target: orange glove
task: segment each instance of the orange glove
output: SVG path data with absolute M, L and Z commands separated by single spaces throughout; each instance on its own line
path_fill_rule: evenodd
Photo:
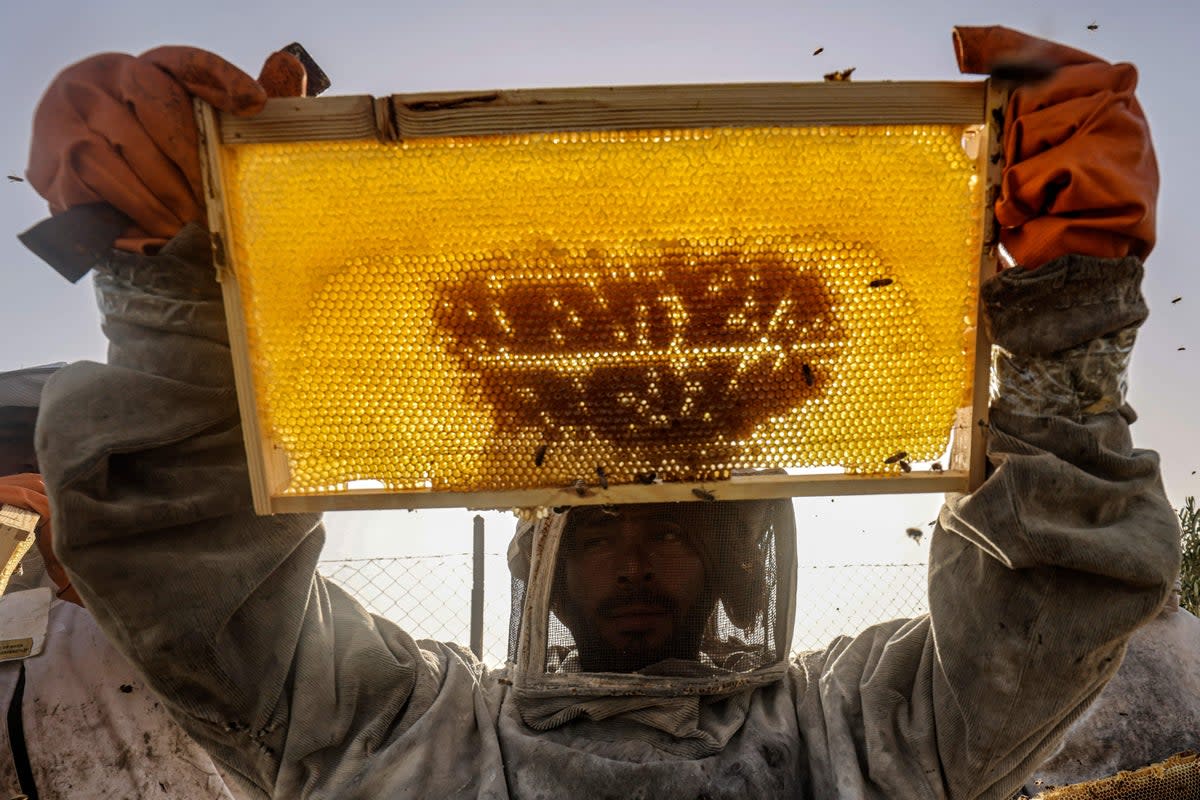
M 1001 27 L 959 27 L 953 31 L 960 72 L 991 73 L 996 66 L 1023 62 L 1057 69 L 1049 79 L 1020 86 L 1013 92 L 1005 118 L 1004 145 L 1006 164 L 995 210 L 1003 244 L 1017 263 L 1031 270 L 1069 252 L 1109 259 L 1132 255 L 1145 259 L 1155 243 L 1155 205 L 1160 180 L 1147 122 L 1134 94 L 1138 74 L 1131 64 L 1111 65 L 1090 54 Z
M 50 508 L 43 481 L 40 475 L 29 473 L 0 477 L 0 504 L 12 505 L 22 509 L 38 513 L 42 518 L 44 525 L 49 525 Z
M 112 53 L 96 55 L 67 68 L 54 79 L 35 110 L 31 151 L 27 175 L 32 186 L 49 202 L 51 213 L 57 214 L 75 206 L 105 201 L 129 217 L 133 224 L 116 243 L 116 248 L 143 253 L 166 242 L 187 222 L 205 222 L 197 132 L 191 99 L 198 96 L 218 109 L 238 115 L 252 115 L 260 111 L 268 97 L 303 95 L 306 81 L 304 68 L 294 55 L 280 51 L 268 57 L 258 82 L 220 57 L 192 47 L 170 46 L 154 49 L 138 57 Z
M 50 516 L 50 509 L 42 477 L 37 474 L 27 473 L 0 477 L 0 505 L 7 504 L 38 513 L 41 517 L 41 525 L 37 530 L 36 543 L 50 578 L 59 588 L 58 597 L 81 606 L 83 602 L 72 585 L 69 577 L 52 550 L 53 534 Z

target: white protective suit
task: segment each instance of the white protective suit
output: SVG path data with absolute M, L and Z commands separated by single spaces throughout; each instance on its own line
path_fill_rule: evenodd
M 317 515 L 253 515 L 222 309 L 204 232 L 190 225 L 156 257 L 116 254 L 97 271 L 97 287 L 110 345 L 109 365 L 81 363 L 64 368 L 46 388 L 37 445 L 56 520 L 55 546 L 79 591 L 105 630 L 213 757 L 260 796 L 287 798 L 672 798 L 1006 798 L 1035 769 L 1118 667 L 1129 635 L 1159 610 L 1179 569 L 1178 523 L 1162 491 L 1156 454 L 1131 447 L 1128 426 L 1135 416 L 1119 397 L 1106 405 L 1078 395 L 1094 376 L 1078 373 L 1079 392 L 994 401 L 989 444 L 993 473 L 973 495 L 949 497 L 932 536 L 928 617 L 885 623 L 784 664 L 779 678 L 742 690 L 654 699 L 633 695 L 624 711 L 571 717 L 544 731 L 528 726 L 517 694 L 523 676 L 482 668 L 463 647 L 414 639 L 314 573 L 325 535 Z M 1136 326 L 1144 316 L 1137 259 L 1105 261 L 1069 257 L 991 288 L 999 342 L 1033 362 Z M 659 723 L 668 717 L 705 744 L 705 756 L 684 755 Z M 588 684 L 564 692 L 586 701 Z
M 39 800 L 145 800 L 179 798 L 190 800 L 235 800 L 207 754 L 184 733 L 128 661 L 108 642 L 88 612 L 74 604 L 54 598 L 50 589 L 43 587 L 0 596 L 0 639 L 8 640 L 26 631 L 5 612 L 17 604 L 45 635 L 43 650 L 27 658 L 0 662 L 0 712 L 8 723 L 0 726 L 0 798 L 12 798 L 22 794 L 17 762 L 24 759 Z M 15 728 L 22 733 L 16 748 L 9 732 Z M 21 699 L 19 715 L 11 705 L 19 692 Z

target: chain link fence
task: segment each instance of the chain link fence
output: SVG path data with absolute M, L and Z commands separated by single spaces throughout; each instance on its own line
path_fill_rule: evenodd
M 858 633 L 874 624 L 894 619 L 915 617 L 927 613 L 927 565 L 922 563 L 801 565 L 798 569 L 797 607 L 793 647 L 794 652 L 823 649 L 836 637 Z
M 467 646 L 472 642 L 472 591 L 475 581 L 472 552 L 420 556 L 321 561 L 317 570 L 348 591 L 369 611 L 394 622 L 415 638 L 454 642 Z M 507 654 L 510 593 L 506 555 L 499 553 L 483 553 L 483 571 L 482 658 L 490 666 L 503 665 Z
M 472 642 L 472 589 L 476 584 L 474 553 L 464 552 L 435 555 L 322 561 L 318 570 L 352 594 L 371 612 L 394 622 L 415 638 L 457 642 L 466 645 Z M 927 611 L 925 563 L 886 564 L 800 565 L 798 575 L 798 599 L 793 651 L 823 649 L 837 636 L 854 634 L 880 621 L 917 616 Z M 510 607 L 510 580 L 504 553 L 482 553 L 482 612 L 479 616 L 483 661 L 492 667 L 504 664 L 507 654 Z

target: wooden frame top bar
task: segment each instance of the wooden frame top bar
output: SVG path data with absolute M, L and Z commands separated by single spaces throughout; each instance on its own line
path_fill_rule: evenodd
M 259 115 L 247 118 L 223 114 L 220 119 L 221 141 L 226 144 L 312 140 L 377 138 L 392 141 L 416 138 L 542 132 L 709 127 L 850 125 L 977 124 L 983 122 L 987 82 L 831 82 L 821 83 L 609 87 L 403 94 L 377 99 L 366 95 L 322 98 L 282 98 L 270 100 Z

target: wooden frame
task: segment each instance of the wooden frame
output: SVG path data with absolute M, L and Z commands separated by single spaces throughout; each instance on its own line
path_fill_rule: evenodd
M 35 532 L 42 518 L 35 512 L 7 504 L 0 504 L 0 592 L 3 592 L 20 565 L 21 561 L 35 541 Z
M 471 493 L 353 489 L 333 495 L 284 495 L 288 477 L 286 456 L 258 426 L 256 396 L 236 268 L 228 256 L 229 223 L 218 159 L 220 145 L 307 140 L 363 140 L 398 141 L 415 138 L 545 131 L 581 131 L 683 127 L 966 124 L 983 126 L 976 157 L 987 182 L 978 280 L 980 285 L 997 271 L 996 231 L 991 202 L 1002 165 L 999 124 L 1008 94 L 987 82 L 906 82 L 829 84 L 762 84 L 558 89 L 404 95 L 273 99 L 257 117 L 240 118 L 218 113 L 200 100 L 196 105 L 203 154 L 202 163 L 215 266 L 223 287 L 255 507 L 259 514 L 374 508 L 526 508 L 593 504 L 835 495 L 971 491 L 984 477 L 990 344 L 980 324 L 974 332 L 974 372 L 972 406 L 962 408 L 953 430 L 950 463 L 945 469 L 882 475 L 809 474 L 736 477 L 723 481 L 554 488 L 541 488 Z

